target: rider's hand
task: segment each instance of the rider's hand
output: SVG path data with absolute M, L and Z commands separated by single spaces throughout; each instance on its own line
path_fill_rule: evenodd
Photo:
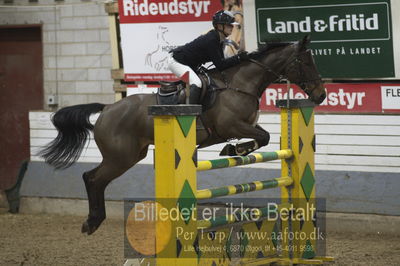
M 247 51 L 242 51 L 238 53 L 238 57 L 240 61 L 246 61 L 250 59 L 250 58 Z

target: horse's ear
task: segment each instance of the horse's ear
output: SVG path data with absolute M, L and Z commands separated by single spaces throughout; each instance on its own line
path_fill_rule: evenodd
M 311 41 L 311 39 L 310 35 L 306 35 L 303 39 L 304 40 L 299 41 L 299 51 L 302 51 L 306 50 Z

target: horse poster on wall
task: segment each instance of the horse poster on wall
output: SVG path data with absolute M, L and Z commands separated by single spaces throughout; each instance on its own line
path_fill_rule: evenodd
M 211 19 L 214 13 L 223 8 L 220 0 L 191 0 L 187 1 L 179 0 L 119 0 L 120 29 L 121 33 L 121 43 L 124 65 L 125 81 L 147 81 L 170 80 L 175 80 L 178 78 L 168 70 L 167 61 L 168 52 L 176 47 L 191 41 L 200 35 L 212 29 Z

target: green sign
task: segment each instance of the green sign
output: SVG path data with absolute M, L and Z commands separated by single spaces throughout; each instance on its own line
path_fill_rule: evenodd
M 372 78 L 395 77 L 394 67 L 390 0 L 375 1 L 367 0 L 304 0 L 300 1 L 292 0 L 255 0 L 256 4 L 257 36 L 259 46 L 269 41 L 294 41 L 302 39 L 306 35 L 311 35 L 311 49 L 321 75 L 326 78 Z

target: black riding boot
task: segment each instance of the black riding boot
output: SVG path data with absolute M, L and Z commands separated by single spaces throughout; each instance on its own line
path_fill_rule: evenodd
M 197 86 L 194 84 L 193 83 L 190 87 L 190 91 L 189 102 L 191 104 L 199 104 L 200 102 L 200 100 L 202 89 Z

